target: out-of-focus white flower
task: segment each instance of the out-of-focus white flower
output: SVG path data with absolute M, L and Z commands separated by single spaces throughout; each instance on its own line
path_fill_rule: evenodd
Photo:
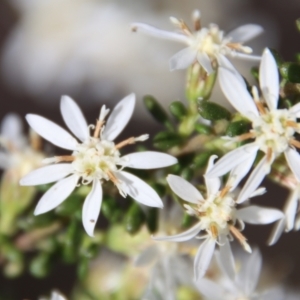
M 254 169 L 242 190 L 237 200 L 238 203 L 243 202 L 260 183 L 263 179 L 270 171 L 270 167 L 273 162 L 279 155 L 284 153 L 288 164 L 294 175 L 300 179 L 300 157 L 294 147 L 300 148 L 300 142 L 295 139 L 294 134 L 300 132 L 300 124 L 296 122 L 300 115 L 300 105 L 299 103 L 288 109 L 278 109 L 279 87 L 279 77 L 276 63 L 274 58 L 269 49 L 264 49 L 259 71 L 259 76 L 260 86 L 264 99 L 260 99 L 256 87 L 252 88 L 253 98 L 251 97 L 241 76 L 236 72 L 231 70 L 234 68 L 226 58 L 223 58 L 224 62 L 228 67 L 220 68 L 219 73 L 219 79 L 221 87 L 226 97 L 241 115 L 251 121 L 252 125 L 252 129 L 247 133 L 232 139 L 234 141 L 241 141 L 249 139 L 254 139 L 254 141 L 236 149 L 228 153 L 219 160 L 207 175 L 209 177 L 221 176 L 236 166 L 250 160 L 254 162 L 257 153 L 260 149 L 265 155 Z M 250 169 L 252 164 L 247 164 L 247 169 L 245 169 L 245 175 Z
M 79 139 L 79 143 L 75 138 L 62 128 L 54 123 L 38 115 L 28 114 L 26 118 L 31 127 L 43 137 L 55 145 L 73 151 L 71 155 L 61 156 L 45 159 L 45 163 L 56 163 L 36 170 L 28 174 L 20 181 L 20 185 L 36 185 L 49 183 L 57 181 L 44 195 L 40 200 L 35 210 L 35 216 L 52 210 L 65 200 L 73 191 L 79 182 L 86 185 L 92 183 L 92 189 L 85 200 L 82 215 L 83 226 L 88 234 L 92 237 L 96 222 L 100 212 L 102 197 L 102 182 L 110 180 L 115 184 L 123 197 L 129 195 L 137 201 L 145 205 L 156 207 L 162 207 L 163 203 L 153 188 L 137 177 L 124 171 L 123 168 L 127 167 L 139 169 L 152 169 L 169 166 L 176 163 L 177 159 L 167 154 L 150 151 L 129 154 L 122 157 L 119 150 L 125 146 L 148 138 L 148 134 L 137 137 L 131 137 L 117 144 L 113 141 L 121 132 L 127 124 L 133 112 L 135 104 L 135 94 L 130 94 L 118 103 L 110 115 L 104 127 L 105 119 L 109 112 L 105 105 L 102 106 L 96 126 L 88 126 L 80 109 L 74 101 L 68 96 L 63 96 L 61 102 L 61 113 L 66 124 L 73 134 Z M 90 135 L 90 128 L 95 128 L 94 133 Z
M 222 189 L 219 177 L 210 177 L 204 176 L 206 185 L 207 194 L 205 199 L 195 187 L 181 177 L 173 175 L 168 175 L 167 180 L 173 192 L 181 198 L 190 203 L 184 205 L 188 213 L 200 219 L 195 225 L 188 230 L 180 234 L 166 237 L 155 237 L 154 239 L 160 241 L 168 241 L 181 242 L 189 240 L 195 237 L 201 231 L 206 232 L 199 238 L 205 240 L 200 246 L 194 260 L 194 271 L 196 280 L 205 274 L 215 249 L 216 243 L 220 246 L 220 255 L 225 262 L 233 260 L 229 242 L 234 237 L 238 240 L 246 251 L 251 252 L 251 249 L 241 232 L 244 228 L 244 222 L 252 224 L 268 224 L 283 218 L 283 213 L 277 209 L 267 208 L 251 205 L 244 206 L 237 210 L 236 197 L 233 192 L 244 175 L 244 168 L 247 168 L 246 163 L 235 168 L 231 173 L 227 183 Z M 214 155 L 210 157 L 206 173 L 207 174 L 213 167 L 216 156 Z M 249 197 L 253 197 L 263 193 L 265 189 L 259 189 L 250 191 Z
M 58 292 L 54 291 L 51 293 L 51 297 L 48 299 L 44 298 L 40 298 L 40 300 L 67 300 L 67 298 L 66 298 L 61 294 Z
M 218 61 L 218 64 L 222 65 L 222 60 L 219 59 L 226 55 L 246 59 L 259 60 L 260 57 L 249 55 L 253 50 L 249 47 L 242 44 L 261 34 L 263 30 L 261 26 L 252 24 L 249 24 L 239 27 L 225 35 L 223 31 L 215 24 L 210 24 L 207 28 L 201 26 L 200 11 L 196 10 L 193 13 L 194 28 L 195 32 L 192 31 L 183 20 L 172 17 L 170 19 L 173 24 L 178 28 L 180 32 L 170 32 L 159 29 L 143 23 L 133 23 L 131 26 L 133 32 L 142 32 L 156 37 L 180 42 L 188 46 L 174 55 L 170 60 L 170 70 L 185 69 L 196 61 L 205 69 L 208 74 L 212 73 Z

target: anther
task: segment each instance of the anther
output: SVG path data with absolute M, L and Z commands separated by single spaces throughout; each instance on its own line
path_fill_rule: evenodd
M 241 234 L 241 233 L 238 229 L 231 225 L 230 228 L 230 230 L 232 233 L 238 240 L 246 251 L 250 253 L 252 252 L 250 247 L 246 241 L 247 241 L 247 240 L 243 234 Z

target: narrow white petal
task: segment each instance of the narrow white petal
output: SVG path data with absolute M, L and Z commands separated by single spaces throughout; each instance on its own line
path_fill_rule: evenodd
M 41 136 L 52 143 L 53 144 L 59 147 L 70 150 L 75 150 L 77 143 L 76 139 L 73 137 L 66 131 L 62 128 L 51 121 L 43 117 L 37 115 L 31 114 L 27 114 L 26 119 L 31 127 Z
M 60 107 L 61 113 L 66 124 L 71 131 L 77 138 L 83 142 L 87 140 L 89 137 L 89 131 L 87 123 L 79 107 L 75 102 L 73 99 L 68 96 L 62 96 L 61 99 Z
M 289 112 L 294 115 L 298 118 L 300 118 L 300 103 L 298 103 L 296 104 L 289 109 Z
M 107 121 L 105 129 L 103 133 L 103 138 L 108 139 L 106 140 L 112 141 L 120 134 L 127 124 L 131 117 L 135 106 L 135 94 L 132 93 L 121 100 L 115 107 L 109 117 Z
M 267 191 L 265 187 L 261 187 L 259 188 L 252 193 L 249 197 L 250 198 L 251 198 L 265 194 Z
M 259 148 L 255 143 L 251 143 L 237 148 L 229 152 L 220 159 L 212 168 L 206 175 L 206 177 L 218 177 L 223 175 L 227 173 L 238 165 L 245 162 L 249 157 L 253 157 L 255 155 Z
M 288 164 L 293 173 L 298 181 L 299 183 L 300 181 L 300 156 L 298 152 L 294 149 L 290 148 L 288 148 L 284 153 Z
M 60 180 L 61 179 L 72 173 L 73 169 L 73 168 L 72 164 L 68 163 L 64 163 L 62 164 L 58 164 L 46 166 L 40 168 L 33 171 L 29 173 L 20 180 L 20 185 L 28 186 L 35 185 L 45 184 Z
M 220 250 L 217 254 L 216 257 L 219 265 L 224 273 L 232 280 L 234 280 L 235 274 L 235 264 L 233 256 L 231 249 L 230 243 L 225 235 L 221 235 L 220 238 Z
M 284 217 L 284 214 L 280 210 L 272 208 L 269 208 L 252 205 L 252 206 L 247 207 L 237 210 L 237 218 L 242 220 L 247 223 L 254 224 L 269 224 L 278 220 Z
M 49 300 L 65 300 L 67 299 L 60 294 L 56 292 L 52 292 L 51 297 L 51 299 Z
M 99 180 L 94 180 L 93 183 L 92 189 L 86 198 L 84 202 L 82 213 L 82 220 L 84 228 L 88 235 L 92 237 L 94 236 L 94 230 L 97 220 L 99 216 L 101 207 L 102 199 L 102 188 L 101 184 Z
M 202 243 L 198 250 L 194 260 L 194 272 L 195 280 L 197 280 L 202 277 L 204 276 L 211 261 L 212 256 L 214 252 L 216 242 L 215 241 L 215 240 L 209 237 Z
M 292 230 L 294 226 L 296 213 L 297 211 L 299 196 L 299 187 L 298 187 L 293 190 L 290 193 L 285 205 L 284 210 L 286 217 L 286 231 L 288 231 Z
M 9 154 L 7 153 L 1 152 L 0 150 L 0 169 L 6 169 L 10 167 L 11 165 L 11 158 Z
M 243 43 L 253 39 L 254 38 L 255 38 L 261 34 L 262 34 L 264 30 L 262 29 L 264 28 L 259 25 L 253 24 L 247 24 L 240 26 L 226 34 L 226 38 L 231 38 L 231 41 L 234 42 Z
M 266 48 L 263 53 L 261 62 L 259 70 L 259 77 L 260 87 L 267 104 L 270 110 L 276 110 L 279 96 L 279 76 L 275 59 L 269 49 Z
M 247 200 L 253 193 L 257 188 L 264 178 L 270 171 L 270 166 L 268 162 L 267 163 L 267 158 L 265 155 L 260 161 L 259 163 L 252 172 L 251 174 L 240 193 L 237 200 L 237 203 L 241 203 Z
M 142 267 L 140 266 L 145 266 L 151 263 L 160 255 L 157 245 L 153 245 L 151 246 L 150 246 L 141 253 L 139 255 L 135 260 L 134 263 L 135 266 Z
M 190 183 L 184 179 L 180 177 L 175 175 L 169 174 L 167 177 L 167 183 L 168 181 L 170 187 L 174 193 L 184 200 L 195 204 L 199 203 L 199 201 L 203 200 L 203 197 L 196 187 L 195 187 Z
M 237 76 L 236 73 L 238 71 L 233 71 L 227 67 L 226 68 L 220 67 L 219 70 L 219 80 L 221 88 L 228 101 L 232 104 L 234 108 L 244 116 L 251 119 L 251 116 L 258 116 L 258 111 L 253 99 L 247 90 L 245 84 L 242 84 L 240 76 Z
M 253 62 L 257 62 L 261 61 L 261 56 L 254 55 L 250 54 L 248 54 L 237 52 L 232 52 L 234 53 L 230 53 L 230 54 L 233 59 L 236 58 L 245 60 Z
M 154 189 L 147 184 L 147 183 L 135 176 L 129 173 L 123 171 L 115 174 L 116 176 L 120 181 L 123 190 L 135 200 L 145 205 L 152 207 L 158 207 L 162 209 L 163 205 L 162 201 Z
M 196 287 L 202 295 L 204 295 L 207 299 L 220 300 L 224 300 L 224 292 L 225 292 L 221 285 L 214 282 L 208 279 L 204 278 L 199 278 L 196 283 Z
M 275 223 L 275 226 L 273 228 L 269 238 L 267 242 L 268 245 L 271 246 L 275 244 L 277 242 L 281 235 L 284 230 L 285 226 L 286 226 L 286 222 L 285 218 L 283 218 L 281 219 Z
M 204 175 L 207 192 L 208 195 L 215 194 L 219 191 L 221 183 L 219 177 L 207 177 Z M 214 161 L 217 157 L 216 155 L 212 155 L 209 160 L 208 165 L 206 171 L 206 173 L 208 173 L 214 165 Z
M 178 52 L 170 58 L 169 63 L 170 72 L 178 69 L 184 69 L 188 67 L 195 61 L 197 53 L 195 49 L 194 51 L 191 47 L 188 47 Z
M 63 202 L 72 192 L 75 188 L 79 179 L 80 178 L 76 175 L 72 175 L 59 181 L 50 188 L 42 197 L 39 201 L 35 209 L 34 214 L 35 215 L 37 215 L 45 213 L 53 209 Z
M 17 141 L 22 135 L 22 133 L 23 127 L 21 118 L 16 114 L 12 113 L 10 113 L 6 115 L 1 123 L 1 136 L 6 138 L 10 140 Z
M 212 69 L 211 61 L 208 55 L 204 52 L 198 52 L 197 57 L 197 59 L 199 63 L 205 70 L 208 74 L 208 75 L 214 72 L 213 67 Z
M 187 241 L 193 238 L 198 234 L 201 229 L 201 223 L 199 222 L 189 229 L 188 230 L 176 235 L 160 237 L 152 237 L 154 240 L 159 241 L 167 241 L 178 242 L 182 242 Z
M 126 155 L 122 157 L 125 161 L 129 161 L 126 163 L 126 167 L 128 167 L 138 169 L 153 169 L 167 167 L 173 165 L 177 163 L 177 159 L 174 157 L 168 154 L 152 151 L 146 151 L 142 152 L 139 152 Z
M 176 41 L 188 44 L 190 40 L 187 36 L 184 35 L 179 33 L 162 30 L 152 26 L 142 23 L 132 23 L 131 26 L 132 31 L 137 32 L 141 32 L 155 37 L 169 40 Z

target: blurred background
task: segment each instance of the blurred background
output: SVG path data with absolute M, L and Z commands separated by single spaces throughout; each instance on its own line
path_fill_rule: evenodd
M 168 59 L 182 47 L 178 44 L 132 33 L 130 29 L 130 22 L 143 22 L 168 30 L 174 30 L 168 16 L 180 17 L 190 23 L 192 10 L 200 8 L 202 15 L 202 24 L 217 23 L 223 30 L 228 31 L 242 24 L 255 23 L 262 25 L 265 29 L 265 33 L 250 44 L 256 54 L 260 54 L 265 46 L 277 49 L 286 60 L 292 60 L 300 48 L 300 36 L 296 29 L 295 20 L 300 16 L 300 2 L 296 0 L 283 1 L 279 0 L 149 0 L 138 1 L 129 0 L 0 0 L 0 121 L 9 112 L 15 112 L 23 117 L 28 112 L 40 114 L 60 124 L 62 120 L 59 111 L 59 101 L 62 94 L 70 95 L 79 103 L 90 123 L 94 121 L 95 113 L 104 102 L 110 107 L 129 93 L 135 92 L 137 96 L 137 110 L 127 130 L 136 135 L 146 132 L 154 132 L 159 128 L 147 114 L 142 104 L 143 95 L 152 94 L 166 106 L 174 100 L 184 100 L 185 71 L 169 72 Z M 289 268 L 289 282 L 293 285 L 299 284 L 300 258 L 299 254 L 300 244 L 299 234 L 291 233 L 284 235 L 274 247 L 267 248 L 264 243 L 272 227 L 266 226 L 260 229 L 261 235 L 257 236 L 257 230 L 245 232 L 250 241 L 259 245 L 266 259 L 278 263 L 278 267 Z M 19 298 L 36 299 L 38 295 L 56 286 L 67 294 L 73 286 L 76 275 L 71 267 L 62 266 L 53 272 L 49 280 L 39 281 L 28 275 L 19 279 L 9 281 L 0 275 L 0 290 L 4 285 L 10 288 L 17 287 Z M 286 195 L 282 190 L 268 194 L 268 205 L 281 207 Z M 250 63 L 238 62 L 237 66 L 244 76 L 250 78 Z M 213 101 L 223 102 L 225 98 L 217 91 Z M 289 265 L 281 263 L 284 259 Z

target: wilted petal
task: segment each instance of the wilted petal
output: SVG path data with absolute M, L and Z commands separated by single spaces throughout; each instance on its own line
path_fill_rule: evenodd
M 240 26 L 226 34 L 226 38 L 231 38 L 232 43 L 233 42 L 236 42 L 243 43 L 253 39 L 260 35 L 264 31 L 262 26 L 254 24 L 247 24 Z
M 26 119 L 31 127 L 41 136 L 52 143 L 53 144 L 59 147 L 70 150 L 75 150 L 77 143 L 76 139 L 72 137 L 69 133 L 62 128 L 51 121 L 43 117 L 37 115 L 31 114 L 27 114 Z
M 235 264 L 231 249 L 230 243 L 225 235 L 221 235 L 220 238 L 220 250 L 217 254 L 217 260 L 219 265 L 225 274 L 232 280 L 234 280 L 235 274 Z
M 207 192 L 208 195 L 215 194 L 219 191 L 221 183 L 219 177 L 207 177 L 204 175 Z M 207 174 L 210 171 L 214 165 L 214 160 L 218 157 L 215 155 L 210 156 L 210 157 L 206 171 Z
M 162 200 L 160 198 L 154 189 L 147 184 L 147 183 L 135 176 L 129 173 L 123 171 L 115 174 L 116 176 L 120 181 L 122 189 L 135 200 L 145 205 L 152 207 L 158 207 L 162 208 L 163 206 Z
M 159 152 L 151 151 L 146 151 L 142 152 L 138 152 L 126 155 L 122 157 L 125 161 L 129 161 L 126 163 L 126 167 L 128 167 L 138 169 L 153 169 L 167 167 L 173 165 L 177 163 L 177 159 L 171 155 Z
M 259 163 L 252 172 L 240 193 L 237 200 L 237 203 L 241 203 L 247 200 L 253 193 L 257 188 L 264 178 L 270 171 L 270 166 L 268 162 L 267 161 L 267 156 L 264 156 Z
M 93 183 L 92 189 L 86 198 L 84 202 L 82 213 L 82 220 L 84 228 L 88 235 L 92 237 L 94 236 L 94 230 L 97 220 L 99 216 L 101 207 L 102 199 L 102 187 L 99 180 L 95 179 Z
M 271 246 L 275 244 L 278 240 L 283 232 L 286 225 L 286 220 L 284 217 L 277 222 L 273 228 L 269 238 L 267 242 L 268 245 Z
M 255 143 L 251 143 L 238 148 L 233 150 L 229 152 L 220 159 L 212 168 L 208 173 L 207 171 L 206 177 L 218 177 L 223 175 L 227 173 L 238 165 L 242 163 L 248 159 L 249 157 L 253 157 L 253 155 L 255 155 L 259 148 Z
M 224 300 L 224 290 L 221 286 L 221 285 L 214 282 L 208 279 L 204 278 L 199 278 L 196 283 L 196 286 L 200 293 L 206 297 L 207 299 L 220 300 Z
M 198 234 L 201 229 L 201 224 L 199 221 L 198 223 L 189 229 L 188 230 L 176 235 L 160 237 L 152 237 L 154 240 L 159 241 L 166 241 L 179 242 L 183 242 L 189 240 L 193 238 Z M 202 243 L 201 247 L 203 245 Z
M 115 107 L 111 113 L 107 121 L 105 129 L 103 132 L 103 138 L 112 141 L 121 133 L 127 124 L 131 117 L 135 106 L 135 94 L 132 93 L 121 100 Z
M 265 100 L 270 110 L 276 110 L 279 96 L 279 76 L 276 62 L 270 50 L 266 48 L 263 53 L 261 62 L 259 70 L 259 77 L 260 87 L 263 94 Z
M 72 192 L 75 188 L 80 177 L 76 175 L 72 175 L 59 181 L 50 188 L 42 197 L 39 201 L 35 209 L 34 214 L 34 215 L 38 215 L 49 211 L 53 209 L 63 202 Z
M 209 237 L 202 243 L 198 250 L 194 260 L 194 271 L 195 279 L 197 280 L 202 277 L 204 276 L 211 261 L 212 256 L 214 252 L 216 242 L 215 241 L 215 240 Z
M 72 164 L 68 163 L 62 163 L 64 164 L 60 164 L 45 166 L 35 170 L 29 173 L 20 180 L 20 185 L 28 186 L 35 185 L 45 184 L 60 180 L 61 179 L 72 173 L 73 169 L 73 168 Z
M 204 52 L 198 52 L 197 57 L 197 59 L 199 63 L 204 69 L 208 74 L 209 75 L 214 72 L 213 67 L 212 69 L 211 61 L 208 55 Z
M 142 23 L 132 23 L 131 26 L 132 31 L 136 32 L 140 32 L 159 38 L 176 41 L 181 42 L 188 44 L 190 40 L 187 36 L 184 35 L 179 33 L 162 30 L 152 26 Z
M 20 117 L 16 114 L 12 113 L 10 113 L 6 115 L 1 123 L 1 136 L 14 141 L 18 142 L 18 140 L 22 135 L 23 126 L 22 125 L 22 121 Z
M 65 122 L 68 127 L 77 138 L 83 142 L 87 140 L 89 137 L 89 131 L 87 123 L 80 109 L 73 99 L 68 96 L 62 96 L 61 98 L 60 107 L 61 113 Z
M 300 181 L 300 156 L 298 152 L 294 149 L 290 148 L 288 148 L 284 153 L 288 164 L 293 173 L 298 181 L 299 183 Z
M 199 203 L 199 201 L 203 200 L 203 198 L 200 192 L 194 186 L 184 179 L 180 177 L 175 175 L 169 174 L 167 178 L 167 182 L 169 183 L 170 187 L 174 193 L 184 200 L 195 204 Z
M 184 69 L 188 67 L 195 61 L 197 53 L 195 49 L 194 51 L 191 47 L 188 47 L 178 52 L 173 56 L 171 57 L 169 61 L 169 65 L 170 71 L 173 71 L 179 69 Z
M 269 224 L 280 219 L 284 217 L 284 215 L 280 210 L 271 208 L 268 208 L 257 206 L 252 205 L 252 206 L 247 207 L 237 210 L 237 218 L 242 220 L 247 223 L 254 224 Z

